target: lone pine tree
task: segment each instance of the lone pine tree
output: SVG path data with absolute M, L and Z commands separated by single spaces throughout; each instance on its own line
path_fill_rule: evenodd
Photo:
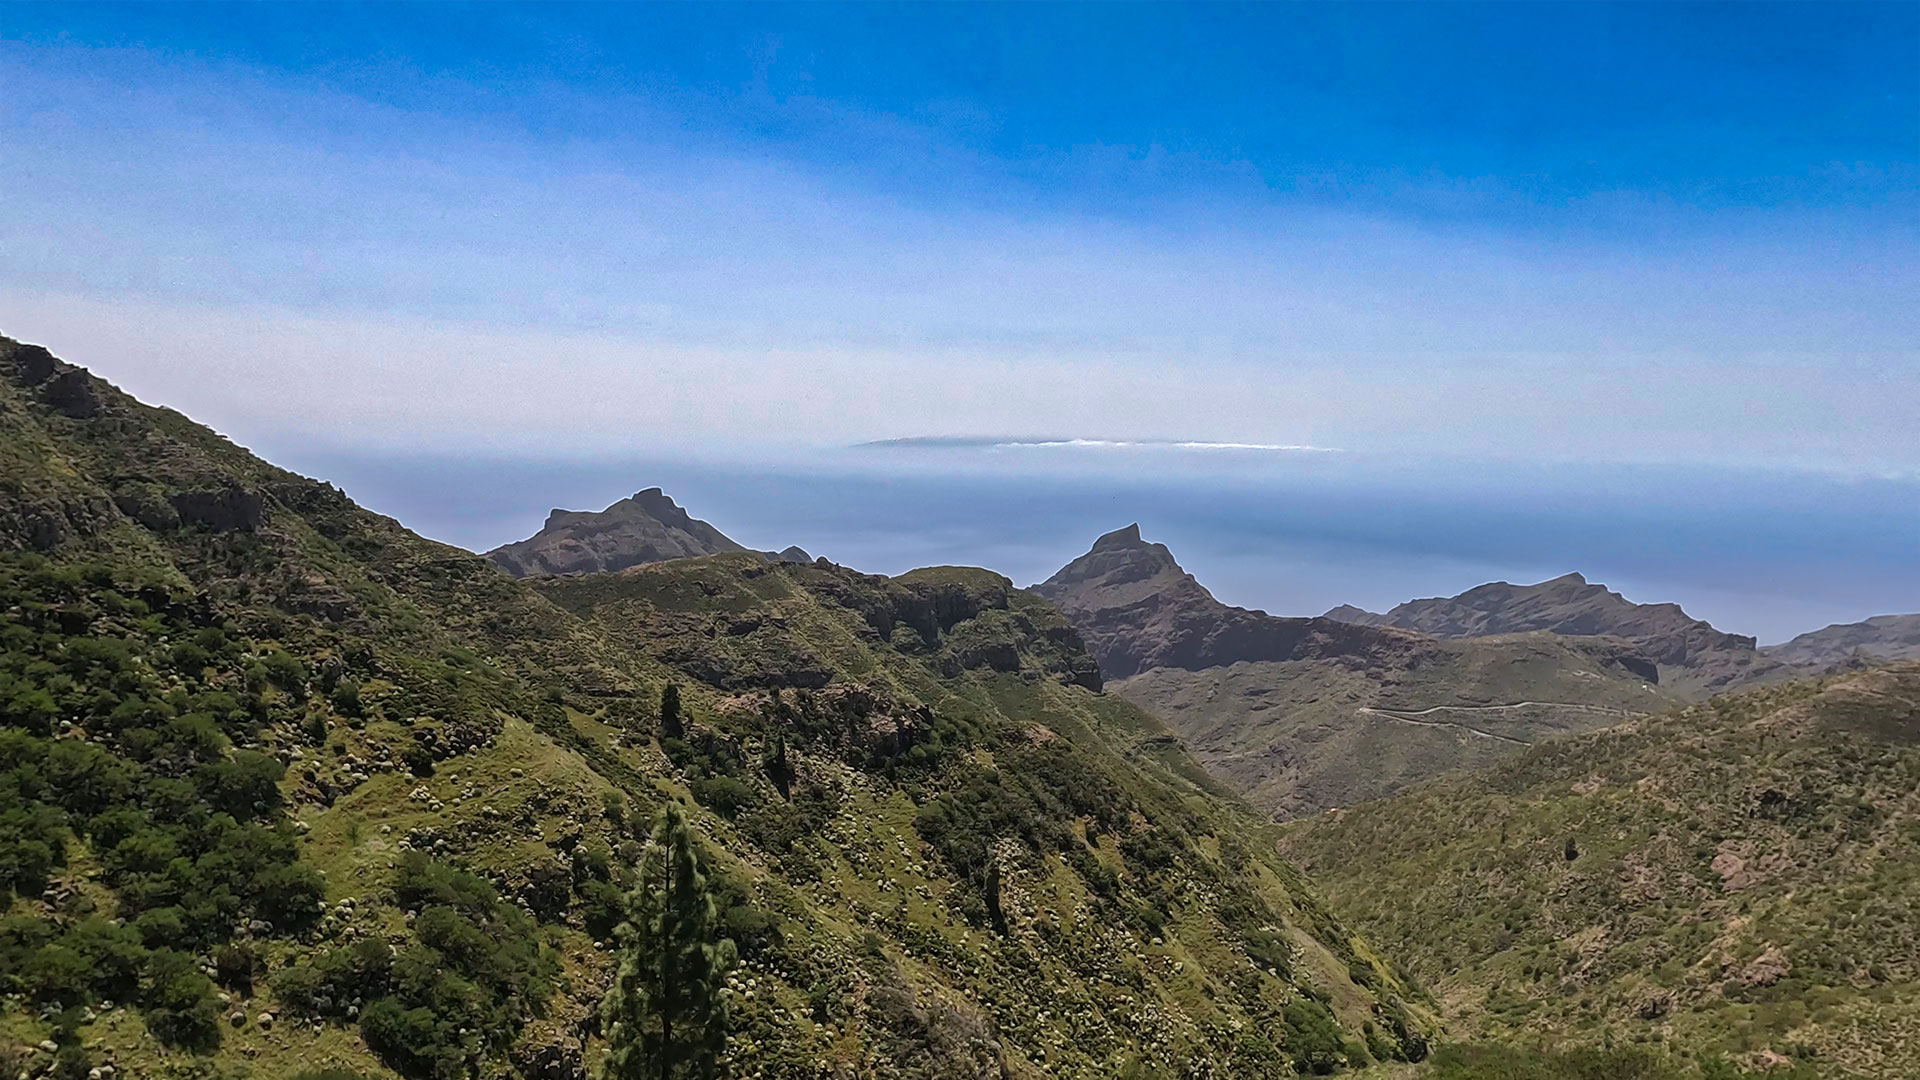
M 678 739 L 684 737 L 684 727 L 681 717 L 680 689 L 677 684 L 669 683 L 662 692 L 659 714 L 659 733 L 661 739 Z
M 791 800 L 791 786 L 794 776 L 794 771 L 789 758 L 783 733 L 776 733 L 774 743 L 765 754 L 764 761 L 766 774 L 784 799 Z
M 621 949 L 614 986 L 603 1006 L 602 1020 L 610 1043 L 602 1074 L 604 1080 L 700 1080 L 722 1076 L 719 1058 L 724 1047 L 728 1020 L 723 981 L 736 956 L 734 942 L 720 937 L 715 906 L 698 865 L 693 842 L 683 811 L 671 802 L 659 813 L 628 902 L 627 921 L 617 931 Z

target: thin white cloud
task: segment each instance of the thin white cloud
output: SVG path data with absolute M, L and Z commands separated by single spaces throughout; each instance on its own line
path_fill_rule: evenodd
M 1913 433 L 1920 394 L 1920 262 L 1898 229 L 1876 236 L 1793 210 L 1738 229 L 1687 217 L 1693 243 L 1517 235 L 1275 205 L 1182 203 L 1154 221 L 909 200 L 737 147 L 693 144 L 665 109 L 643 113 L 619 140 L 549 142 L 343 98 L 273 90 L 257 108 L 222 75 L 188 74 L 173 93 L 159 77 L 120 94 L 81 67 L 44 83 L 28 79 L 16 50 L 3 80 L 29 93 L 0 112 L 10 185 L 0 206 L 0 332 L 28 337 L 247 439 L 289 433 L 356 443 L 573 452 L 666 448 L 712 456 L 783 452 L 876 439 L 1002 431 L 1099 431 L 1117 442 L 1625 460 L 1797 461 L 1900 471 L 1920 467 Z M 336 119 L 289 129 L 278 116 L 323 107 Z
M 1230 451 L 1304 453 L 1338 453 L 1338 448 L 1297 444 L 1209 441 L 1202 440 L 1112 439 L 1079 437 L 1061 438 L 1011 438 L 954 436 L 936 437 L 908 437 L 871 441 L 859 444 L 857 448 L 886 449 L 1020 450 L 1025 449 L 1053 450 L 1134 451 Z

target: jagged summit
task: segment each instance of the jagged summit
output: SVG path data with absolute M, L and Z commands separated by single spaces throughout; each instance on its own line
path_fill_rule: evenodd
M 694 518 L 658 487 L 650 487 L 597 512 L 553 509 L 541 531 L 528 539 L 494 549 L 485 557 L 516 576 L 578 572 L 606 572 L 670 559 L 748 550 L 707 522 Z
M 1139 546 L 1143 544 L 1139 526 L 1137 522 L 1123 528 L 1114 530 L 1099 537 L 1092 546 L 1091 551 L 1098 552 L 1122 548 Z

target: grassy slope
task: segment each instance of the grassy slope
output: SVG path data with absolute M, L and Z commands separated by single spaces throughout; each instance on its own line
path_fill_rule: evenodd
M 1547 1036 L 1577 1041 L 1617 1040 L 1716 1048 L 1759 1062 L 1781 1056 L 1810 1062 L 1822 1075 L 1907 1077 L 1920 1070 L 1920 666 L 1906 665 L 1757 690 L 1541 746 L 1477 774 L 1436 781 L 1392 798 L 1290 825 L 1282 849 L 1325 885 L 1340 912 L 1436 988 L 1456 1029 L 1495 1038 Z
M 516 1040 L 479 1058 L 482 1076 L 545 1061 L 564 1075 L 591 1056 L 591 1008 L 607 975 L 582 890 L 608 867 L 616 881 L 634 852 L 629 821 L 696 790 L 727 813 L 698 812 L 751 943 L 741 985 L 734 1069 L 741 1075 L 1104 1075 L 1135 1061 L 1150 1075 L 1259 1075 L 1327 1040 L 1303 991 L 1327 1001 L 1343 1027 L 1321 1057 L 1356 1057 L 1376 1004 L 1421 1015 L 1416 995 L 1312 900 L 1292 870 L 1269 855 L 1262 824 L 1210 782 L 1151 716 L 1087 687 L 1090 663 L 1058 616 L 983 571 L 938 570 L 896 581 L 726 556 L 531 589 L 466 553 L 421 539 L 323 485 L 274 468 L 175 413 L 139 405 L 100 381 L 75 376 L 91 408 L 65 406 L 13 356 L 0 356 L 0 541 L 128 575 L 156 575 L 204 602 L 246 651 L 230 666 L 193 674 L 216 690 L 239 687 L 246 658 L 283 648 L 311 672 L 360 686 L 358 717 L 325 696 L 258 695 L 257 723 L 234 729 L 233 740 L 292 762 L 280 789 L 303 830 L 301 858 L 325 871 L 329 919 L 311 933 L 256 942 L 273 967 L 309 963 L 357 934 L 411 941 L 390 888 L 396 862 L 411 848 L 481 872 L 537 919 L 561 986 Z M 160 1049 L 127 1007 L 106 1011 L 80 1029 L 93 1052 L 110 1051 L 124 1075 L 286 1076 L 306 1065 L 337 1063 L 384 1075 L 350 1024 L 292 1022 L 264 975 L 211 1056 Z M 16 900 L 11 913 L 65 924 L 75 896 L 114 909 L 79 833 L 52 892 Z M 648 720 L 666 680 L 685 685 L 692 728 L 669 759 Z M 238 492 L 260 508 L 244 525 L 192 519 L 177 497 Z M 27 1000 L 9 998 L 2 1026 L 10 1042 L 33 1043 L 49 1029 Z M 789 803 L 758 764 L 776 732 L 787 741 L 796 775 Z M 398 759 L 429 744 L 432 776 L 413 777 Z M 936 830 L 940 821 L 986 822 L 993 836 Z M 133 636 L 132 647 L 160 656 L 170 643 Z M 998 868 L 996 890 L 981 873 L 980 850 Z M 1004 928 L 985 913 L 992 890 Z
M 1441 660 L 1376 670 L 1332 660 L 1244 662 L 1197 671 L 1161 667 L 1115 683 L 1114 691 L 1172 722 L 1204 766 L 1256 804 L 1282 820 L 1387 795 L 1448 770 L 1481 767 L 1536 741 L 1614 722 L 1626 714 L 1651 712 L 1677 704 L 1669 692 L 1631 678 L 1581 652 L 1580 641 L 1538 635 L 1433 642 Z M 1484 708 L 1540 701 L 1523 708 Z

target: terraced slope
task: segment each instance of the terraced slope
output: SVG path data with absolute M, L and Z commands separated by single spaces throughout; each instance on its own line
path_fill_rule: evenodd
M 1291 824 L 1282 850 L 1325 883 L 1338 911 L 1435 987 L 1455 1032 L 1499 1040 L 1641 1043 L 1721 1051 L 1752 1066 L 1798 1062 L 1816 1076 L 1893 1078 L 1920 1075 L 1920 666 L 1911 663 L 1732 694 L 1681 710 L 1543 744 L 1479 773 L 1438 780 L 1381 801 Z
M 0 338 L 0 866 L 1 1066 L 79 1076 L 111 1064 L 119 1077 L 286 1077 L 325 1065 L 367 1076 L 584 1078 L 597 1053 L 594 1007 L 610 977 L 605 945 L 651 813 L 666 799 L 690 805 L 741 952 L 728 1069 L 741 1077 L 1279 1076 L 1421 1053 L 1429 1024 L 1417 993 L 1315 901 L 1256 814 L 1208 778 L 1155 719 L 1101 689 L 1094 662 L 1058 612 L 986 571 L 941 568 L 892 580 L 742 552 L 530 584 L 355 506 L 342 492 L 276 468 L 173 412 L 146 406 L 41 350 Z M 686 713 L 671 731 L 656 723 L 665 686 L 679 686 Z
M 1659 682 L 1655 661 L 1618 640 L 1539 634 L 1446 640 L 1401 629 L 1358 625 L 1329 618 L 1281 618 L 1221 603 L 1179 566 L 1165 545 L 1146 543 L 1131 526 L 1099 538 L 1091 550 L 1034 590 L 1059 604 L 1087 640 L 1115 692 L 1167 720 L 1207 769 L 1265 811 L 1284 819 L 1382 796 L 1451 769 L 1478 767 L 1549 736 L 1588 729 L 1677 703 Z

